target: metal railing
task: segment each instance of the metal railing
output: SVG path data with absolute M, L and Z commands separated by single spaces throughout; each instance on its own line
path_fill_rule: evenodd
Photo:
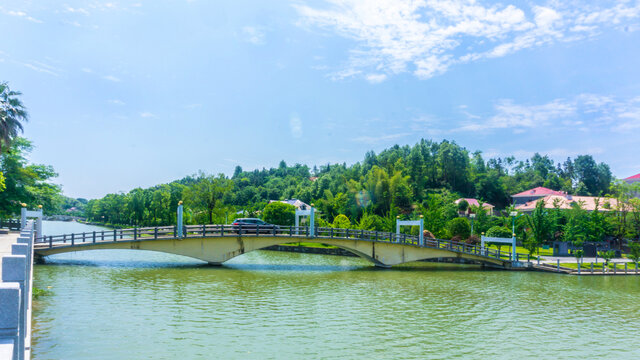
M 18 219 L 0 219 L 0 228 L 7 228 L 14 231 L 19 231 L 21 227 L 21 221 Z
M 520 259 L 512 259 L 512 253 L 449 240 L 424 238 L 424 244 L 419 244 L 419 236 L 386 232 L 352 229 L 315 227 L 312 235 L 309 226 L 271 226 L 249 225 L 186 225 L 180 234 L 176 226 L 149 227 L 123 229 L 117 229 L 37 237 L 35 241 L 36 248 L 48 248 L 85 245 L 96 243 L 169 239 L 254 236 L 299 238 L 304 239 L 312 239 L 316 242 L 322 239 L 349 239 L 372 242 L 393 243 L 447 250 L 453 252 L 474 255 L 506 261 L 516 261 Z

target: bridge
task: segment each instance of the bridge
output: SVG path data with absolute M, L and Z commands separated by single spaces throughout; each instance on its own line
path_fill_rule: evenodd
M 423 260 L 445 258 L 503 268 L 511 268 L 513 261 L 511 253 L 448 240 L 432 239 L 421 239 L 417 236 L 378 231 L 300 226 L 268 227 L 253 226 L 249 229 L 230 225 L 189 225 L 181 227 L 172 226 L 119 229 L 39 237 L 35 239 L 34 250 L 36 258 L 41 259 L 45 256 L 62 253 L 102 249 L 129 249 L 154 251 L 180 255 L 201 260 L 213 265 L 220 265 L 233 258 L 246 253 L 276 245 L 306 242 L 320 243 L 337 247 L 350 252 L 371 262 L 376 266 L 388 268 L 394 265 Z

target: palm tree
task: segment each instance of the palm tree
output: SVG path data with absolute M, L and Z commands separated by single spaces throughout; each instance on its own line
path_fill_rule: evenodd
M 18 136 L 18 132 L 23 132 L 22 122 L 28 121 L 28 115 L 24 106 L 18 98 L 23 93 L 11 90 L 6 82 L 0 83 L 0 153 L 10 148 L 11 142 L 14 138 Z

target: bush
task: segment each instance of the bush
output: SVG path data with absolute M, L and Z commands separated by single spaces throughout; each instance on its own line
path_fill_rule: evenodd
M 295 207 L 292 205 L 280 202 L 274 202 L 269 204 L 264 208 L 263 215 L 263 220 L 268 223 L 279 225 L 283 225 L 288 226 L 293 225 L 295 220 Z
M 457 236 L 461 239 L 467 239 L 470 235 L 470 225 L 468 219 L 459 217 L 451 220 L 447 223 L 447 230 L 449 234 L 452 238 Z
M 436 239 L 435 235 L 428 230 L 423 230 L 423 238 L 428 239 Z
M 335 228 L 349 228 L 351 227 L 351 223 L 349 219 L 346 215 L 340 214 L 334 218 L 333 225 L 331 225 Z
M 365 213 L 360 220 L 358 224 L 358 229 L 380 231 L 384 231 L 384 219 L 377 215 Z
M 481 242 L 480 238 L 476 235 L 471 235 L 466 241 L 467 244 L 474 245 L 480 244 Z
M 512 230 L 506 227 L 502 226 L 493 226 L 487 231 L 486 235 L 487 237 L 506 238 L 512 238 L 513 235 Z
M 461 242 L 462 238 L 460 236 L 456 235 L 452 237 L 451 240 L 453 242 Z

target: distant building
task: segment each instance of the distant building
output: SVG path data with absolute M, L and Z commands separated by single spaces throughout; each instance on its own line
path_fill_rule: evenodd
M 454 202 L 457 206 L 462 200 L 467 200 L 465 201 L 469 204 L 469 208 L 463 213 L 459 214 L 467 216 L 473 213 L 470 206 L 474 206 L 478 207 L 480 206 L 480 202 L 476 199 L 472 198 L 462 198 L 458 199 Z M 487 203 L 482 203 L 482 207 L 487 210 L 487 214 L 489 215 L 493 215 L 495 206 L 491 204 Z
M 640 173 L 635 175 L 634 175 L 624 179 L 622 180 L 630 184 L 638 182 L 640 182 Z
M 516 206 L 520 205 L 551 195 L 563 196 L 568 194 L 562 191 L 557 191 L 543 187 L 538 187 L 528 190 L 512 195 L 513 203 Z
M 637 174 L 624 179 L 622 180 L 626 182 L 626 183 L 631 184 L 640 183 L 640 174 Z M 640 191 L 633 193 L 632 195 L 638 198 L 640 198 Z
M 270 200 L 269 203 L 278 202 L 280 202 L 292 205 L 298 209 L 299 210 L 307 210 L 311 208 L 311 206 L 297 199 L 290 199 L 286 200 Z
M 556 205 L 561 209 L 567 210 L 572 208 L 573 204 L 580 204 L 582 208 L 588 211 L 594 211 L 597 207 L 599 211 L 609 211 L 617 208 L 618 203 L 616 199 L 602 197 L 580 196 L 568 195 L 548 195 L 544 197 L 518 205 L 514 208 L 518 211 L 526 213 L 531 212 L 535 209 L 536 205 L 539 201 L 544 201 L 546 209 L 554 209 Z

